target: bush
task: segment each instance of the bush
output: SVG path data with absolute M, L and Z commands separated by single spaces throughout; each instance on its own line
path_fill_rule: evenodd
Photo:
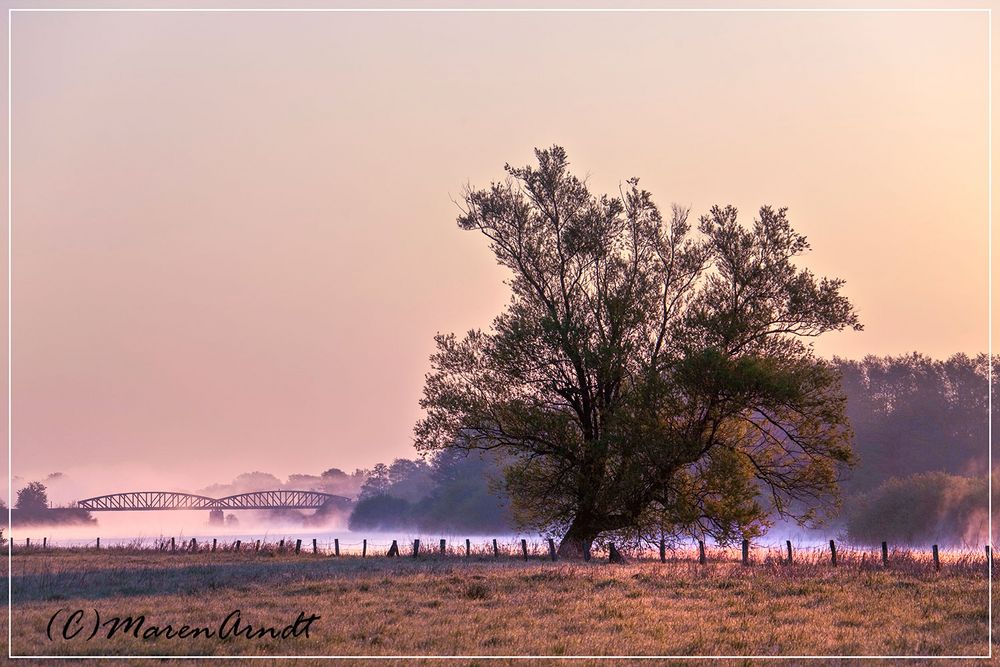
M 847 538 L 857 543 L 877 544 L 884 540 L 897 544 L 914 545 L 933 542 L 945 545 L 959 545 L 978 546 L 985 541 L 988 529 L 987 512 L 987 480 L 971 478 L 940 472 L 919 473 L 905 478 L 892 478 L 873 490 L 848 503 L 845 511 Z

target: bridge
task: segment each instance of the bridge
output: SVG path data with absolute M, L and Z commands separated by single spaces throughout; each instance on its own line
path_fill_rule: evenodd
M 289 490 L 273 490 L 244 493 L 218 498 L 179 492 L 161 491 L 138 491 L 105 495 L 79 500 L 76 507 L 90 511 L 151 511 L 174 510 L 209 510 L 211 522 L 222 522 L 224 510 L 326 509 L 331 508 L 345 510 L 353 503 L 349 498 L 315 491 Z

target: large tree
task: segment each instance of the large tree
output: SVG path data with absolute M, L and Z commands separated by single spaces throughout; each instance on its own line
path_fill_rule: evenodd
M 851 433 L 836 369 L 813 355 L 809 339 L 834 329 L 861 328 L 839 280 L 819 279 L 793 261 L 810 247 L 790 226 L 784 209 L 762 208 L 752 226 L 742 226 L 733 207 L 713 208 L 692 231 L 687 211 L 676 207 L 666 220 L 637 179 L 630 179 L 617 196 L 594 196 L 585 182 L 570 174 L 564 149 L 536 150 L 537 166 L 505 167 L 507 178 L 482 190 L 466 189 L 458 227 L 483 233 L 500 264 L 511 271 L 511 301 L 489 330 L 439 336 L 421 402 L 426 414 L 414 429 L 418 450 L 458 448 L 502 451 L 510 461 L 505 478 L 516 518 L 524 525 L 561 533 L 560 554 L 577 557 L 602 535 L 615 534 L 641 540 L 676 535 L 709 535 L 722 542 L 761 533 L 774 513 L 806 522 L 836 502 L 838 469 L 851 461 Z

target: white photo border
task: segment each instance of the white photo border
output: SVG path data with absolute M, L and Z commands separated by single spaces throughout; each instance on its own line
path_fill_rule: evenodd
M 474 14 L 495 13 L 869 13 L 981 13 L 987 17 L 987 109 L 988 275 L 988 460 L 988 511 L 989 525 L 988 542 L 992 542 L 992 370 L 992 13 L 991 7 L 919 8 L 836 8 L 832 7 L 770 8 L 673 8 L 639 7 L 627 8 L 513 7 L 479 8 L 445 7 L 321 8 L 186 8 L 150 7 L 140 8 L 107 7 L 103 8 L 8 8 L 8 101 L 8 154 L 7 305 L 8 509 L 8 659 L 124 659 L 222 659 L 309 660 L 332 659 L 377 660 L 432 659 L 436 660 L 623 659 L 639 660 L 736 659 L 799 660 L 828 659 L 882 660 L 937 659 L 991 659 L 993 655 L 992 600 L 993 557 L 987 563 L 989 600 L 988 619 L 988 652 L 984 655 L 641 655 L 460 655 L 456 656 L 438 655 L 197 655 L 14 655 L 12 644 L 12 546 L 11 533 L 12 511 L 12 348 L 12 299 L 13 289 L 12 253 L 13 111 L 12 58 L 13 16 L 17 13 L 462 13 Z

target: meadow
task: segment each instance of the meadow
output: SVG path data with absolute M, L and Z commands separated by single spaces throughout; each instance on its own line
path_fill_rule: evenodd
M 655 555 L 615 566 L 597 558 L 587 563 L 550 562 L 539 548 L 524 562 L 517 545 L 505 546 L 497 559 L 487 545 L 479 546 L 466 558 L 463 546 L 444 555 L 428 551 L 413 559 L 406 548 L 401 557 L 317 554 L 269 545 L 236 553 L 229 544 L 189 551 L 185 549 L 121 547 L 97 549 L 16 549 L 12 561 L 13 647 L 15 655 L 383 655 L 410 656 L 787 655 L 982 655 L 987 651 L 988 599 L 985 553 L 943 552 L 940 572 L 925 553 L 893 550 L 888 568 L 882 566 L 878 552 L 841 549 L 835 568 L 824 550 L 799 551 L 792 566 L 783 562 L 781 551 L 753 550 L 749 567 L 741 564 L 739 551 L 710 550 L 707 564 L 700 565 L 695 552 L 672 551 L 664 564 Z M 230 636 L 164 636 L 167 624 L 176 632 L 184 625 L 218 631 L 223 620 L 237 609 L 246 635 L 271 626 L 278 632 L 301 617 L 318 616 L 300 636 L 258 637 Z M 500 664 L 507 662 L 468 657 L 445 664 Z M 139 633 L 122 621 L 144 615 Z M 87 641 L 95 623 L 95 609 L 104 626 Z M 155 625 L 160 636 L 143 639 L 141 635 Z M 121 618 L 118 631 L 107 638 L 115 617 Z M 60 633 L 78 628 L 80 634 L 67 640 Z

